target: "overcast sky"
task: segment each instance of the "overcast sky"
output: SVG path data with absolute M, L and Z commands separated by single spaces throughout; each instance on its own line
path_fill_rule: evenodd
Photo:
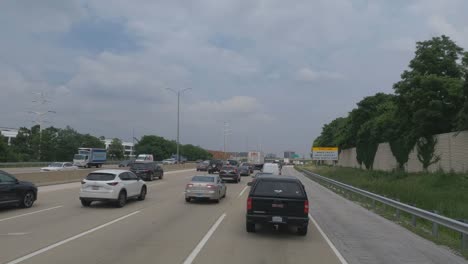
M 260 147 L 266 152 L 282 153 L 285 149 L 307 154 L 314 138 L 318 136 L 324 124 L 339 116 L 345 116 L 362 97 L 381 92 L 392 93 L 392 84 L 397 81 L 413 55 L 415 42 L 443 34 L 450 36 L 461 46 L 468 49 L 468 0 L 371 0 L 260 0 L 134 1 L 122 0 L 96 1 L 74 0 L 2 0 L 0 4 L 0 127 L 31 126 L 34 117 L 26 111 L 39 109 L 32 101 L 35 97 L 34 92 L 45 92 L 50 101 L 47 108 L 58 112 L 48 118 L 52 125 L 60 127 L 70 126 L 81 132 L 131 140 L 133 127 L 137 138 L 148 133 L 176 139 L 176 96 L 165 89 L 193 88 L 183 95 L 181 102 L 181 141 L 220 151 L 223 145 L 223 123 L 229 122 L 228 150 L 239 151 Z

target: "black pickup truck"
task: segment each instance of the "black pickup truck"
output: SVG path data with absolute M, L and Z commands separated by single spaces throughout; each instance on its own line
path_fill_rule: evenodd
M 303 185 L 297 178 L 286 176 L 265 176 L 257 178 L 251 188 L 247 202 L 246 227 L 247 232 L 256 232 L 256 224 L 269 225 L 276 225 L 293 226 L 297 227 L 297 234 L 304 236 L 307 234 L 309 220 L 308 216 L 309 212 L 309 204 L 307 195 Z

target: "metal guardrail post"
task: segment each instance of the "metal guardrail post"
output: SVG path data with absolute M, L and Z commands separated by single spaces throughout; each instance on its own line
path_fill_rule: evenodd
M 438 238 L 439 234 L 439 231 L 438 224 L 434 222 L 432 224 L 432 235 L 437 238 Z M 435 214 L 438 214 L 438 211 L 434 211 Z
M 411 217 L 411 223 L 413 227 L 416 227 L 416 215 L 412 214 Z M 414 207 L 415 207 L 415 204 L 410 205 Z
M 461 249 L 462 251 L 467 250 L 468 250 L 468 234 L 462 233 L 461 234 Z M 466 223 L 468 223 L 468 220 L 464 219 L 466 220 L 461 220 L 461 222 Z
M 400 218 L 400 211 L 397 207 L 396 209 L 396 218 L 399 222 Z M 397 199 L 398 202 L 401 202 L 399 201 L 401 200 Z
M 372 209 L 375 210 L 376 210 L 376 201 L 374 200 L 372 200 Z

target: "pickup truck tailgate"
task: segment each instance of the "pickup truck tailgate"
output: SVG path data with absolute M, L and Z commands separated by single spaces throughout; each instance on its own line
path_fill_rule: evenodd
M 302 199 L 277 198 L 265 197 L 251 197 L 252 201 L 252 208 L 251 212 L 255 214 L 262 215 L 278 215 L 285 216 L 302 217 L 307 214 L 304 211 L 305 201 Z

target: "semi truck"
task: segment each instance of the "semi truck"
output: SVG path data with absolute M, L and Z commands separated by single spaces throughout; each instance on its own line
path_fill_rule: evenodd
M 75 154 L 73 159 L 73 163 L 74 165 L 79 167 L 90 168 L 94 166 L 97 168 L 102 167 L 102 166 L 106 161 L 107 160 L 106 149 L 98 148 L 79 148 L 78 150 L 78 154 Z

